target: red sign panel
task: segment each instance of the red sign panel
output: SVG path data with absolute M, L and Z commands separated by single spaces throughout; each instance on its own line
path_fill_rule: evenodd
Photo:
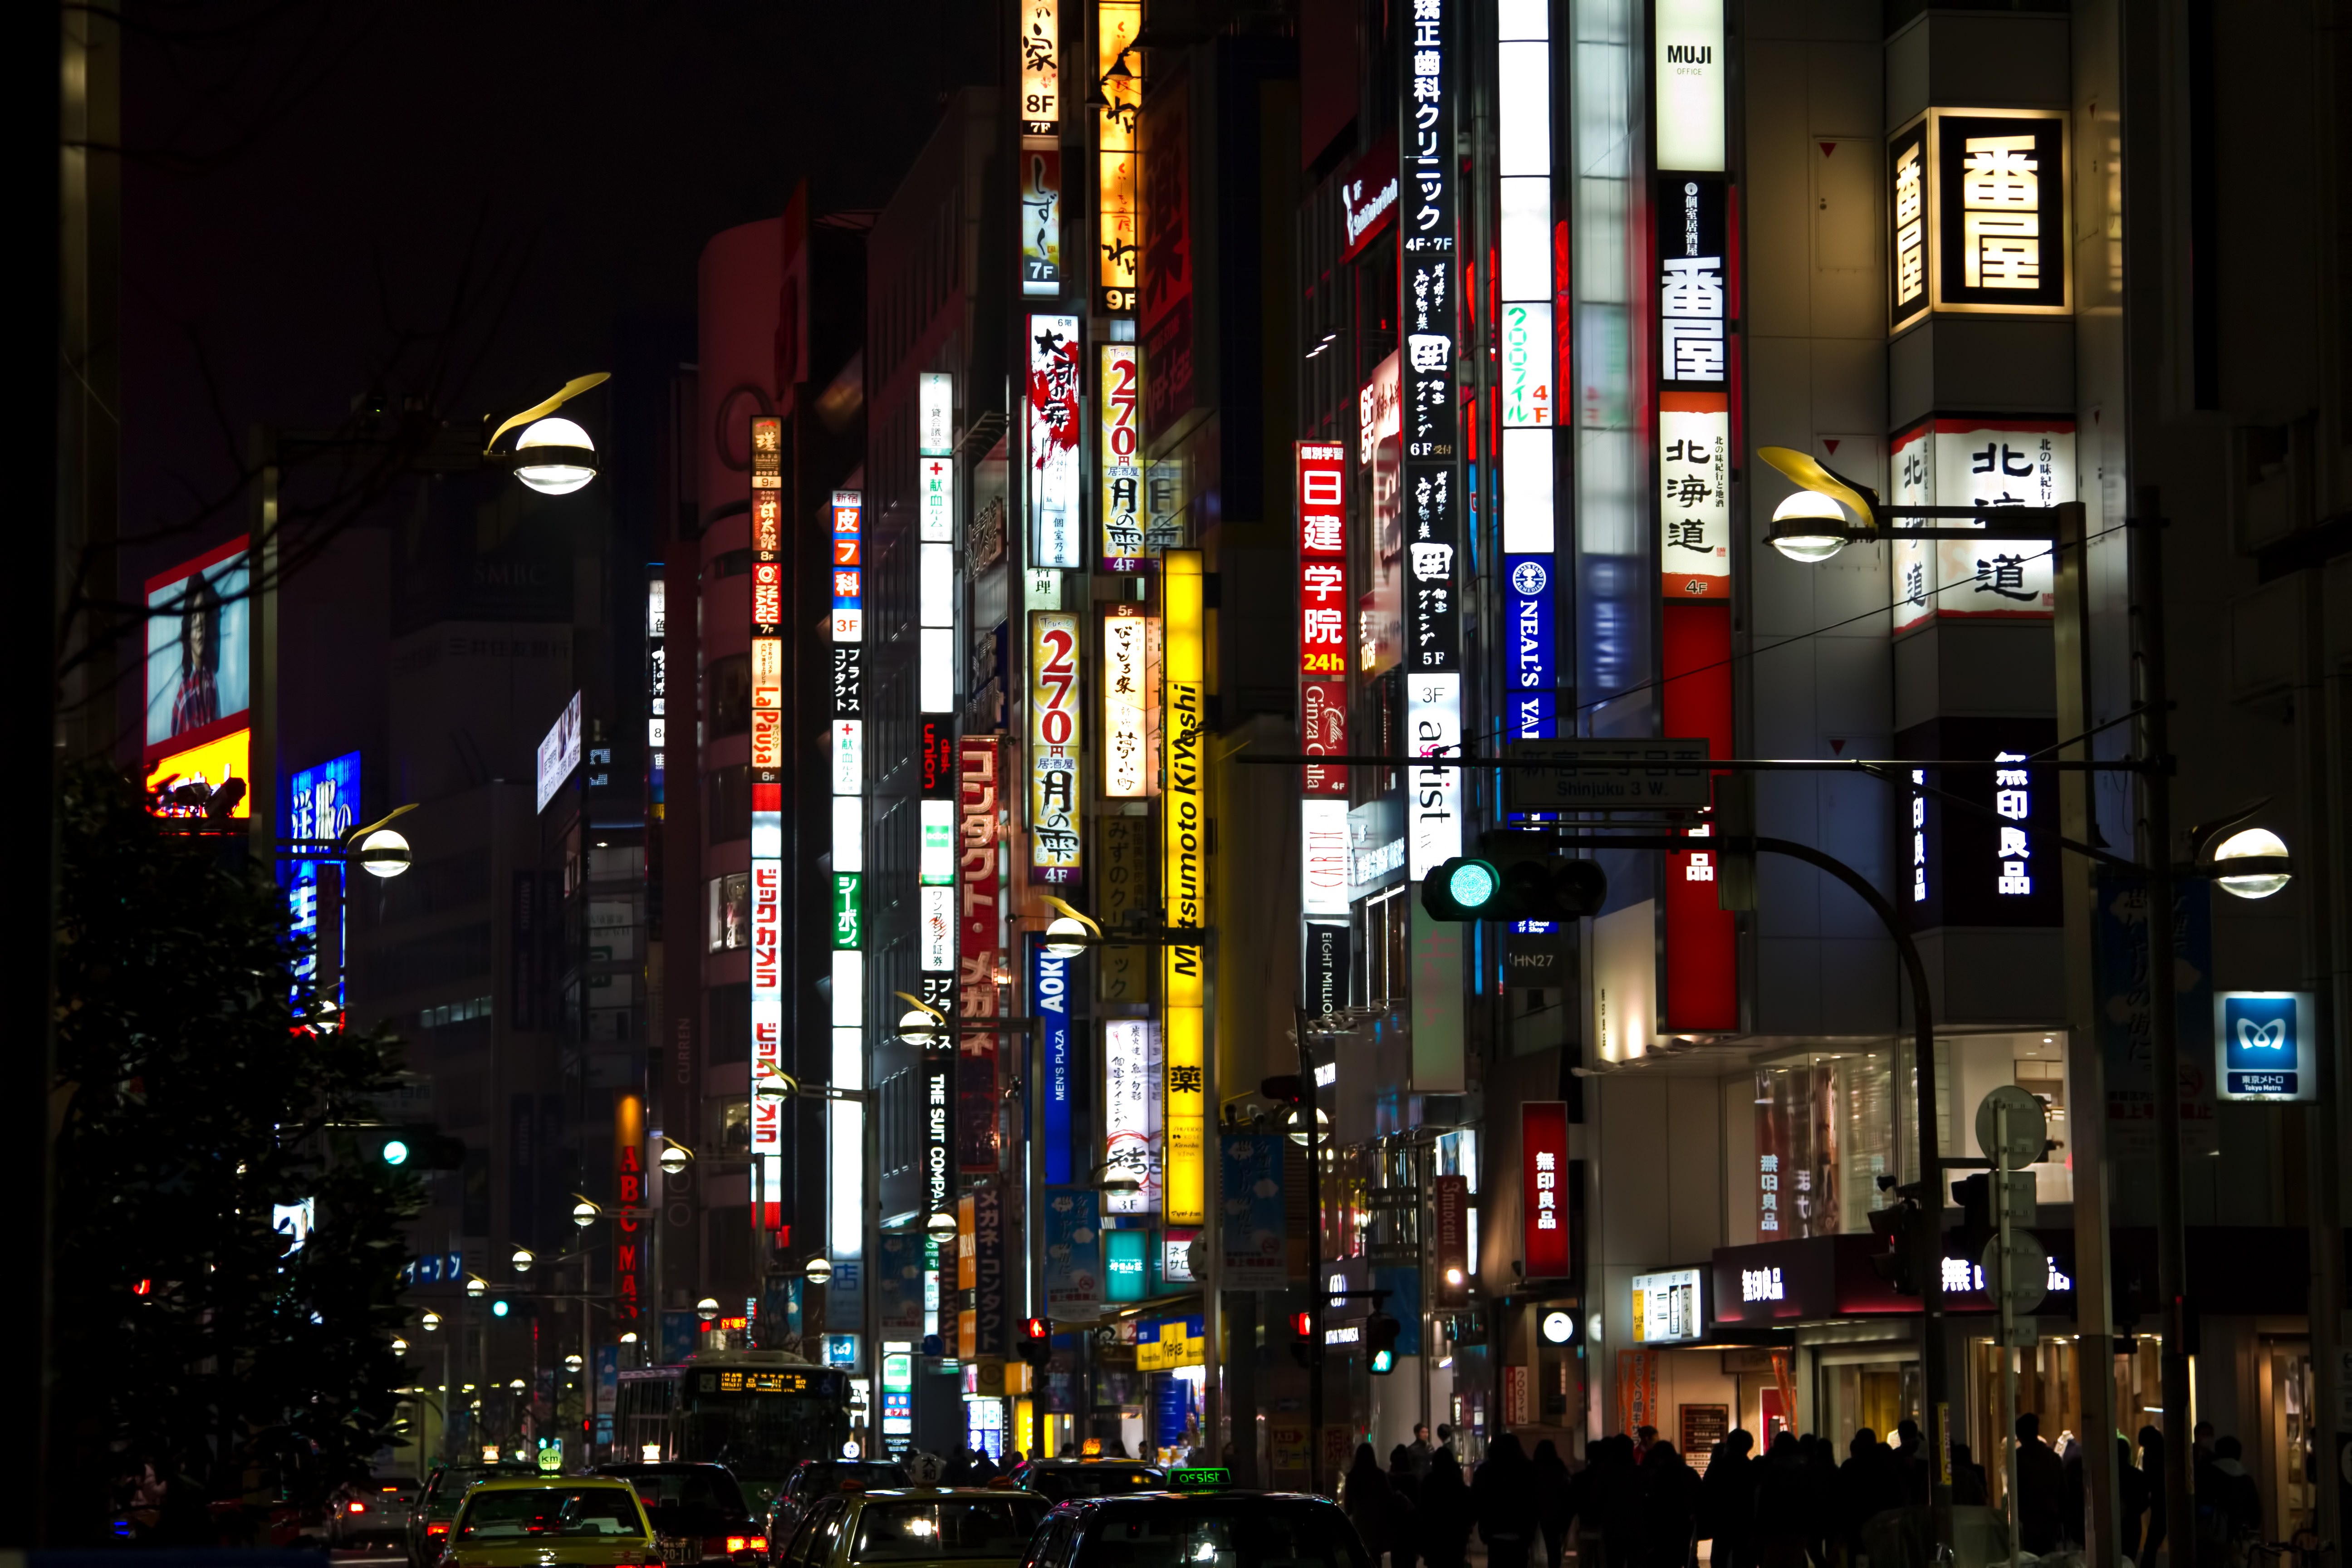
M 1563 1101 L 1532 1101 L 1522 1105 L 1522 1146 L 1524 1211 L 1523 1269 L 1528 1279 L 1560 1279 L 1570 1274 L 1568 1183 L 1569 1168 L 1567 1104 Z
M 1347 447 L 1338 443 L 1300 442 L 1296 445 L 1296 474 L 1298 511 L 1298 585 L 1302 750 L 1309 755 L 1338 755 L 1346 753 L 1350 602 L 1347 584 L 1345 490 Z M 1304 771 L 1303 791 L 1308 795 L 1345 796 L 1349 791 L 1345 767 L 1311 765 Z
M 998 1012 L 995 974 L 1003 961 L 1000 938 L 999 812 L 999 743 L 995 736 L 967 736 L 959 745 L 959 988 L 961 1012 L 965 1017 L 990 1017 Z M 971 1033 L 960 1039 L 956 1074 L 958 1163 L 966 1172 L 993 1172 L 999 1163 L 995 1037 Z

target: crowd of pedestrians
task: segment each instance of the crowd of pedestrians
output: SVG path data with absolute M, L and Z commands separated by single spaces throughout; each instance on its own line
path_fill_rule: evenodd
M 1683 1568 L 1696 1562 L 1698 1542 L 1709 1542 L 1713 1568 L 1853 1568 L 1869 1553 L 1873 1521 L 1929 1501 L 1929 1468 L 1919 1426 L 1906 1418 L 1886 1443 L 1870 1427 L 1856 1432 L 1842 1458 L 1828 1439 L 1780 1430 L 1760 1454 L 1749 1432 L 1736 1428 L 1710 1449 L 1703 1478 L 1651 1426 L 1591 1443 L 1583 1467 L 1572 1471 L 1548 1437 L 1528 1453 L 1515 1434 L 1497 1436 L 1466 1483 L 1449 1429 L 1416 1427 L 1414 1443 L 1394 1447 L 1384 1468 L 1370 1444 L 1359 1445 L 1339 1497 L 1379 1568 L 1464 1568 L 1475 1534 L 1489 1568 L 1560 1568 L 1572 1549 L 1581 1568 Z M 2042 1437 L 2038 1415 L 2026 1412 L 2016 1421 L 2020 1547 L 2038 1557 L 2081 1548 L 2085 1516 L 2081 1445 L 2070 1437 L 2060 1451 Z M 2199 1542 L 2194 1568 L 2237 1568 L 2243 1559 L 2232 1549 L 2260 1530 L 2261 1504 L 2236 1439 L 2196 1431 Z M 2117 1437 L 2124 1556 L 2147 1565 L 2166 1539 L 2162 1435 L 2142 1427 L 2136 1465 L 2130 1442 Z M 1955 1505 L 1987 1507 L 1992 1495 L 1986 1470 L 1963 1443 L 1952 1446 Z

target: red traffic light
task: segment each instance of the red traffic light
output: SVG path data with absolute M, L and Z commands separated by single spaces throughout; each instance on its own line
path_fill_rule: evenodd
M 1047 1341 L 1050 1337 L 1050 1328 L 1047 1321 L 1041 1318 L 1025 1319 L 1024 1332 L 1026 1339 L 1034 1342 Z
M 1302 1340 L 1311 1340 L 1314 1331 L 1312 1312 L 1301 1311 L 1293 1315 L 1293 1331 L 1296 1337 Z

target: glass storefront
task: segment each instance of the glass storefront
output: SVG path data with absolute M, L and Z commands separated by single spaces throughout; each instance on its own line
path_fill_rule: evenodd
M 1816 1429 L 1832 1441 L 1838 1458 L 1843 1460 L 1857 1432 L 1867 1427 L 1883 1442 L 1893 1443 L 1897 1426 L 1904 1419 L 1922 1420 L 1923 1382 L 1920 1363 L 1911 1354 L 1900 1359 L 1845 1359 L 1855 1352 L 1839 1352 L 1834 1355 L 1824 1353 L 1817 1363 Z

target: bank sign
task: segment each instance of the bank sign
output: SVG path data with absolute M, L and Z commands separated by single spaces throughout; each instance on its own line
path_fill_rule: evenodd
M 2315 1100 L 2315 1009 L 2314 994 L 2274 992 L 2215 992 L 2215 1047 L 2219 1055 L 2219 1098 L 2228 1100 L 2309 1101 Z

